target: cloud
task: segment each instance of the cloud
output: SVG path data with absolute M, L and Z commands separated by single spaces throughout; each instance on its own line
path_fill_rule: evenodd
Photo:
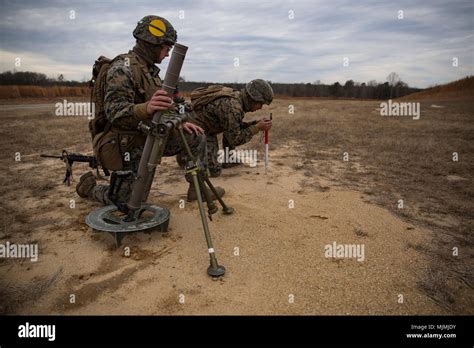
M 448 82 L 473 73 L 473 49 L 474 45 L 473 24 L 474 5 L 470 1 L 454 0 L 449 2 L 434 0 L 427 2 L 419 0 L 406 0 L 395 2 L 334 0 L 328 1 L 300 1 L 266 0 L 258 2 L 248 1 L 175 1 L 155 7 L 147 1 L 44 1 L 40 3 L 31 1 L 19 2 L 3 0 L 0 25 L 2 36 L 2 71 L 12 65 L 11 57 L 24 56 L 29 69 L 55 75 L 62 73 L 69 79 L 89 78 L 92 63 L 100 55 L 113 56 L 127 51 L 135 44 L 131 34 L 138 20 L 146 14 L 158 14 L 170 20 L 178 31 L 179 41 L 190 47 L 182 73 L 189 81 L 244 82 L 257 77 L 277 82 L 312 82 L 319 80 L 328 83 L 350 79 L 358 81 L 384 80 L 391 71 L 395 71 L 412 86 L 424 87 L 437 83 Z M 459 67 L 451 66 L 454 56 L 459 60 Z M 350 66 L 344 67 L 342 63 L 347 56 Z M 399 19 L 399 11 L 403 11 L 403 19 Z M 234 66 L 237 58 L 240 65 Z M 166 70 L 166 62 L 161 68 Z

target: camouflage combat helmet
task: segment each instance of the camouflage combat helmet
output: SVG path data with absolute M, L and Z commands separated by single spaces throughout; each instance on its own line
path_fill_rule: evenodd
M 246 84 L 245 89 L 249 97 L 256 102 L 269 105 L 273 99 L 273 92 L 272 88 L 269 83 L 261 79 L 255 79 Z
M 158 16 L 150 15 L 146 16 L 139 21 L 133 33 L 133 35 L 136 39 L 140 39 L 150 44 L 155 45 L 161 45 L 165 44 L 170 45 L 174 45 L 177 40 L 177 33 L 174 29 L 170 22 L 163 18 Z

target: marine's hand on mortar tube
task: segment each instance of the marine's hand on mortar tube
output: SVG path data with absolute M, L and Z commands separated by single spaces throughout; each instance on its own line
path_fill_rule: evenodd
M 185 122 L 182 126 L 185 131 L 190 134 L 194 133 L 193 132 L 197 135 L 202 135 L 204 134 L 204 130 L 200 127 L 194 124 L 189 122 Z
M 272 120 L 266 119 L 268 118 L 263 118 L 256 124 L 260 131 L 270 130 L 272 126 Z
M 149 115 L 153 115 L 156 111 L 164 111 L 169 109 L 172 105 L 172 100 L 171 98 L 166 96 L 167 92 L 163 90 L 157 90 L 154 94 L 150 100 L 147 105 L 147 112 Z

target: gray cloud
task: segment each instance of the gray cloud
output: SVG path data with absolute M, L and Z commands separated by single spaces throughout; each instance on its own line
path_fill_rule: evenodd
M 329 1 L 296 1 L 268 0 L 255 3 L 251 1 L 174 1 L 158 6 L 148 1 L 18 1 L 2 0 L 0 17 L 1 47 L 0 71 L 14 69 L 14 58 L 19 57 L 23 60 L 19 70 L 41 71 L 49 75 L 65 74 L 67 78 L 79 80 L 89 78 L 92 62 L 100 55 L 113 56 L 127 51 L 135 43 L 131 33 L 140 18 L 148 14 L 158 14 L 170 20 L 178 31 L 179 41 L 190 47 L 182 74 L 190 81 L 243 82 L 256 77 L 278 82 L 312 82 L 319 80 L 328 83 L 353 79 L 357 81 L 384 80 L 391 71 L 395 71 L 412 86 L 426 87 L 433 84 L 447 82 L 473 73 L 473 53 L 474 41 L 473 22 L 474 6 L 471 1 L 405 0 L 396 2 L 335 0 Z M 459 59 L 459 67 L 452 67 L 453 56 Z M 400 9 L 405 17 L 401 20 L 396 17 Z M 343 67 L 344 57 L 349 58 L 349 66 Z M 234 58 L 239 58 L 239 67 L 234 66 Z M 70 19 L 70 11 L 75 11 L 75 19 Z M 289 18 L 289 11 L 294 11 L 294 19 Z M 184 11 L 184 19 L 180 17 L 180 11 Z

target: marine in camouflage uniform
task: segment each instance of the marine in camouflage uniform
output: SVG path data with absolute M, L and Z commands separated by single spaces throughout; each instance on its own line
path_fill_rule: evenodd
M 197 123 L 205 130 L 207 137 L 207 150 L 208 164 L 211 175 L 215 177 L 221 174 L 222 165 L 218 160 L 218 154 L 219 148 L 217 136 L 219 133 L 223 133 L 223 147 L 227 147 L 231 150 L 238 146 L 249 142 L 255 134 L 271 127 L 271 120 L 264 119 L 258 122 L 250 123 L 243 120 L 246 113 L 256 111 L 262 108 L 263 104 L 269 105 L 273 99 L 273 91 L 270 85 L 265 81 L 260 79 L 256 79 L 246 84 L 245 88 L 239 91 L 234 91 L 227 96 L 221 96 L 204 105 L 200 105 L 199 100 L 193 102 L 193 106 L 196 116 Z
M 148 104 L 157 91 L 161 89 L 162 82 L 159 76 L 160 69 L 154 65 L 161 62 L 171 47 L 176 41 L 177 35 L 170 23 L 163 18 L 155 16 L 146 16 L 138 24 L 134 32 L 134 36 L 137 40 L 135 47 L 127 54 L 116 57 L 111 63 L 107 73 L 104 106 L 106 118 L 110 123 L 110 129 L 101 139 L 99 157 L 103 158 L 102 165 L 106 168 L 109 161 L 112 170 L 131 171 L 136 174 L 147 136 L 137 130 L 139 122 L 151 123 L 152 113 L 148 112 Z M 109 200 L 109 185 L 96 184 L 94 176 L 89 172 L 82 176 L 76 190 L 80 196 L 89 198 L 106 205 L 114 203 Z M 186 138 L 194 156 L 200 159 L 203 164 L 207 167 L 206 140 L 206 135 L 189 134 L 185 132 Z M 163 156 L 173 156 L 185 150 L 178 132 L 174 131 L 169 137 L 164 152 Z M 120 188 L 115 199 L 121 204 L 126 204 L 130 198 L 133 181 L 133 176 L 120 179 Z M 186 173 L 186 180 L 191 184 L 188 193 L 188 201 L 192 201 L 197 199 L 191 175 Z M 120 153 L 119 166 L 112 160 L 113 154 L 108 154 L 106 150 L 116 148 Z M 165 55 L 161 57 L 163 44 L 169 48 Z M 223 195 L 225 190 L 218 188 L 219 196 Z

